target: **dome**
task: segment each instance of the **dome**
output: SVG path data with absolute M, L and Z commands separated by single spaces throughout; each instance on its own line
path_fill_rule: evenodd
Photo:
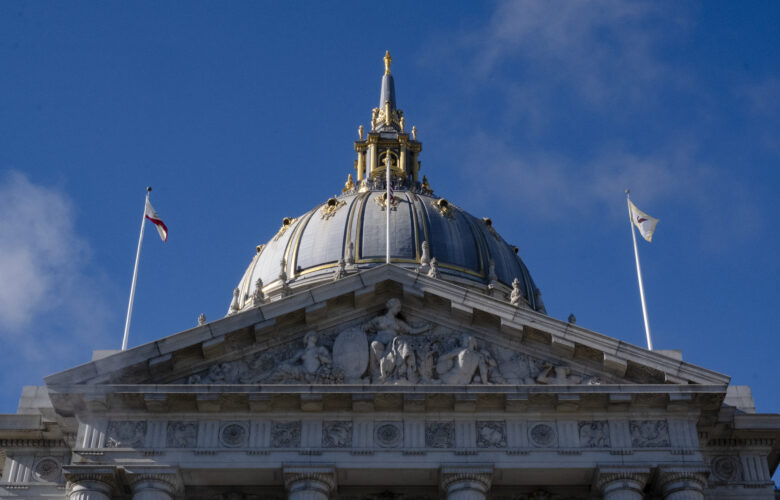
M 380 96 L 380 106 L 372 111 L 371 130 L 367 135 L 361 125 L 359 129 L 359 140 L 355 142 L 357 183 L 349 176 L 341 195 L 325 200 L 311 210 L 295 218 L 285 217 L 278 231 L 266 244 L 260 245 L 235 291 L 229 314 L 365 269 L 386 264 L 387 205 L 386 180 L 390 179 L 393 190 L 389 217 L 390 263 L 486 293 L 544 313 L 541 296 L 515 247 L 508 244 L 493 228 L 490 219 L 475 217 L 448 200 L 434 195 L 426 178 L 418 179 L 420 164 L 417 158 L 422 148 L 414 126 L 410 134 L 406 134 L 403 112 L 395 108 L 395 92 L 388 53 L 385 57 L 385 67 Z

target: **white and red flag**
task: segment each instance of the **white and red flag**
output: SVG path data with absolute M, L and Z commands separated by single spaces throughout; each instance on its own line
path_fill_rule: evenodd
M 151 204 L 147 197 L 145 208 L 145 218 L 152 222 L 155 226 L 163 242 L 167 242 L 167 237 L 168 231 L 166 226 Z
M 632 223 L 636 226 L 644 239 L 649 242 L 651 241 L 658 219 L 648 215 L 640 210 L 629 200 L 628 201 Z

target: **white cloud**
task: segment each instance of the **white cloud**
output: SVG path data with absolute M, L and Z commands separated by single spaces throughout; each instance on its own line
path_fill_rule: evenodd
M 0 341 L 17 350 L 23 358 L 31 361 L 47 359 L 55 349 L 60 360 L 79 350 L 79 361 L 88 356 L 87 343 L 100 333 L 107 320 L 107 312 L 101 291 L 100 274 L 87 267 L 91 262 L 89 244 L 76 232 L 76 216 L 73 204 L 67 196 L 58 189 L 34 184 L 23 174 L 12 172 L 0 177 L 0 197 L 3 215 L 0 219 Z M 56 337 L 67 336 L 67 344 Z

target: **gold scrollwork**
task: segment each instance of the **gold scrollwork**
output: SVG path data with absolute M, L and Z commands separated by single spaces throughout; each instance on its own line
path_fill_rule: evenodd
M 330 198 L 322 207 L 320 210 L 321 219 L 325 219 L 327 220 L 334 216 L 338 209 L 347 204 L 342 200 L 338 200 L 335 198 Z
M 432 201 L 431 204 L 439 213 L 441 216 L 449 218 L 453 218 L 453 210 L 447 199 L 442 198 L 435 201 Z
M 374 197 L 375 203 L 383 209 L 385 209 L 387 205 L 387 194 L 386 192 L 381 195 Z M 396 211 L 399 203 L 399 199 L 398 196 L 394 196 L 391 205 L 391 210 Z
M 297 219 L 297 218 L 284 217 L 282 223 L 282 225 L 274 237 L 272 241 L 278 241 L 281 237 L 293 224 Z

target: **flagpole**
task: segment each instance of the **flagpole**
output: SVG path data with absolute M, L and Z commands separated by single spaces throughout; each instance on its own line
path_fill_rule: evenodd
M 637 243 L 631 209 L 629 202 L 630 198 L 630 189 L 626 189 L 626 193 L 627 205 L 629 213 L 629 218 L 632 234 L 635 258 L 638 281 L 645 329 L 647 344 L 649 350 L 653 350 L 646 304 L 642 277 L 638 251 Z
M 386 263 L 390 265 L 390 217 L 391 201 L 390 188 L 391 190 L 390 181 L 391 183 L 390 168 L 391 162 L 389 148 L 386 155 L 385 167 L 386 165 L 386 237 Z
M 147 192 L 145 201 L 141 227 L 136 256 L 130 294 L 122 344 L 122 351 L 127 349 L 129 330 L 133 306 L 137 279 L 140 255 L 143 240 L 146 216 L 146 208 L 152 188 L 147 186 Z

